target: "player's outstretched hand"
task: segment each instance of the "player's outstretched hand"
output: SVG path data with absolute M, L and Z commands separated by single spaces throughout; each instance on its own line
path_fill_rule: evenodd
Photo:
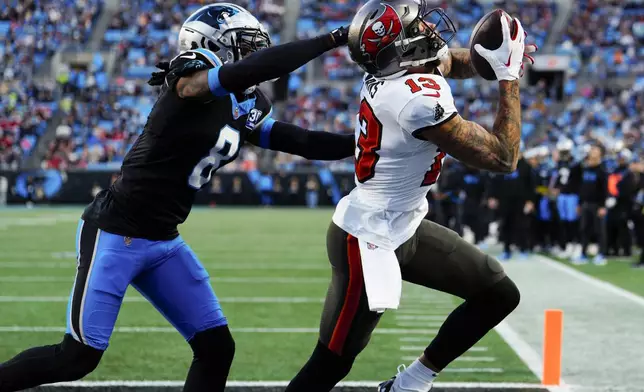
M 513 35 L 507 17 L 501 17 L 503 40 L 501 46 L 495 50 L 489 50 L 477 43 L 474 48 L 482 57 L 486 59 L 494 71 L 498 80 L 503 80 L 510 81 L 517 80 L 521 77 L 525 52 L 525 40 L 526 34 L 519 20 L 515 17 L 512 21 L 515 25 L 515 30 Z
M 151 76 L 150 80 L 148 82 L 149 85 L 154 86 L 161 86 L 164 82 L 170 68 L 170 62 L 160 62 L 155 66 L 162 71 L 154 72 Z
M 335 42 L 335 47 L 345 46 L 348 42 L 348 27 L 344 26 L 341 27 L 336 29 L 331 32 L 330 34 L 332 37 L 334 44 Z

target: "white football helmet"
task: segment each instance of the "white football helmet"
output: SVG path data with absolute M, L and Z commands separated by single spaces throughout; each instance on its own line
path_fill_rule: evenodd
M 220 59 L 223 64 L 238 61 L 250 53 L 270 46 L 271 42 L 269 34 L 265 27 L 248 11 L 242 7 L 229 3 L 215 3 L 203 7 L 194 12 L 182 25 L 179 35 L 179 49 L 181 53 L 191 49 L 202 48 L 210 50 Z

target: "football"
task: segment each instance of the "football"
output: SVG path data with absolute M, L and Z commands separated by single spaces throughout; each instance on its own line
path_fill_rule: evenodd
M 482 17 L 481 19 L 473 29 L 470 41 L 470 52 L 473 65 L 476 70 L 481 77 L 487 80 L 496 80 L 496 76 L 492 68 L 486 60 L 477 53 L 474 47 L 477 43 L 487 49 L 494 50 L 499 48 L 503 41 L 501 18 L 506 16 L 511 22 L 512 18 L 503 9 L 497 9 Z M 511 30 L 512 34 L 515 34 L 517 27 L 514 23 L 510 23 Z

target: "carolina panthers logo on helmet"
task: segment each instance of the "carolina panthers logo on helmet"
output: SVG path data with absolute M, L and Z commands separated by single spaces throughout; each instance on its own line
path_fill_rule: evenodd
M 202 12 L 196 13 L 189 18 L 186 22 L 199 21 L 207 24 L 218 29 L 222 26 L 220 25 L 227 23 L 226 19 L 235 15 L 239 13 L 239 10 L 231 6 L 214 4 L 214 5 L 203 10 Z
M 394 8 L 387 4 L 380 4 L 384 7 L 382 13 L 368 26 L 364 30 L 361 39 L 361 46 L 362 52 L 369 55 L 373 59 L 377 56 L 380 50 L 392 43 L 399 37 L 402 32 L 403 28 L 401 20 Z

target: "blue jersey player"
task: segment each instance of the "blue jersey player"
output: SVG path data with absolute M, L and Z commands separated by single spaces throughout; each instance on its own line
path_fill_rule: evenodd
M 255 86 L 263 81 L 275 79 L 295 70 L 326 51 L 347 43 L 347 33 L 344 27 L 319 37 L 269 48 L 271 40 L 264 27 L 247 10 L 232 4 L 219 3 L 202 7 L 186 20 L 179 35 L 180 54 L 168 63 L 160 64 L 162 71 L 154 74 L 149 84 L 161 85 L 161 91 L 142 134 L 124 159 L 120 176 L 110 188 L 98 194 L 82 215 L 77 234 L 78 269 L 68 304 L 67 331 L 61 343 L 27 350 L 0 366 L 0 392 L 21 390 L 43 384 L 80 379 L 95 369 L 108 345 L 127 287 L 131 285 L 153 304 L 189 343 L 195 355 L 184 388 L 186 392 L 223 391 L 234 354 L 234 342 L 207 273 L 195 254 L 179 235 L 177 228 L 188 216 L 197 191 L 209 182 L 211 173 L 235 159 L 244 142 L 313 159 L 330 160 L 346 158 L 354 154 L 354 136 L 309 131 L 271 119 L 271 103 Z

